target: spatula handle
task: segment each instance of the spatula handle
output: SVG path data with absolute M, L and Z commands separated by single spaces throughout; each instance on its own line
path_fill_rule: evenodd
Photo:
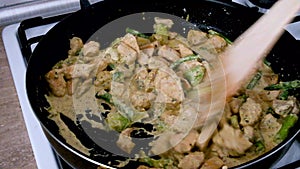
M 280 0 L 274 4 L 272 8 L 265 14 L 253 25 L 245 32 L 235 41 L 233 46 L 224 54 L 222 59 L 225 71 L 227 75 L 226 80 L 227 78 L 228 96 L 234 94 L 247 78 L 257 70 L 258 63 L 265 57 L 282 34 L 284 32 L 284 28 L 294 17 L 296 13 L 300 7 L 300 0 Z
M 226 83 L 226 96 L 229 97 L 236 93 L 237 91 L 248 79 L 257 69 L 258 64 L 267 54 L 282 34 L 286 25 L 291 21 L 300 7 L 300 0 L 280 0 L 274 4 L 268 13 L 264 14 L 261 18 L 244 33 L 239 37 L 229 49 L 221 55 L 221 61 L 224 70 Z M 221 98 L 216 100 L 213 106 L 213 110 L 209 115 L 201 131 L 198 141 L 201 145 L 206 143 L 211 137 L 218 125 L 224 111 L 224 103 Z M 215 84 L 216 88 L 218 88 L 218 84 Z M 217 79 L 215 83 L 218 83 Z

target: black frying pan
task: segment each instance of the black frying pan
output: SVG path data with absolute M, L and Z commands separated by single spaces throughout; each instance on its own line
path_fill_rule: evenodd
M 136 0 L 106 0 L 90 6 L 75 13 L 69 16 L 52 28 L 40 42 L 35 49 L 28 64 L 28 68 L 26 74 L 26 84 L 29 101 L 44 130 L 46 135 L 54 149 L 59 153 L 62 158 L 75 168 L 96 168 L 100 163 L 107 165 L 110 161 L 113 165 L 117 160 L 123 160 L 122 155 L 113 154 L 105 150 L 98 146 L 83 132 L 83 128 L 89 128 L 88 124 L 77 127 L 74 123 L 66 118 L 62 117 L 69 127 L 87 148 L 94 148 L 91 152 L 91 156 L 86 156 L 70 146 L 66 142 L 58 133 L 58 128 L 55 123 L 47 118 L 48 113 L 45 107 L 49 106 L 44 96 L 48 93 L 47 84 L 44 79 L 44 75 L 48 72 L 55 63 L 66 58 L 69 47 L 69 39 L 75 36 L 82 38 L 85 43 L 99 28 L 112 21 L 126 15 L 143 12 L 161 12 L 183 17 L 189 16 L 189 21 L 197 25 L 198 28 L 202 30 L 213 29 L 223 34 L 233 40 L 246 30 L 252 24 L 262 15 L 253 10 L 227 1 L 199 0 L 191 0 L 179 1 L 167 0 L 163 1 L 159 0 L 144 1 Z M 267 60 L 272 63 L 272 66 L 275 72 L 280 74 L 281 80 L 289 80 L 300 79 L 299 70 L 300 66 L 295 56 L 300 56 L 299 46 L 299 42 L 294 39 L 286 32 L 268 55 Z M 268 153 L 256 159 L 237 167 L 238 168 L 255 168 L 268 167 L 275 163 L 287 150 L 299 132 L 300 124 L 299 121 L 291 132 L 287 139 Z M 104 141 L 113 142 L 117 137 L 105 133 L 100 131 L 94 131 L 98 134 L 99 138 L 105 138 Z M 135 168 L 139 164 L 131 163 L 126 168 Z

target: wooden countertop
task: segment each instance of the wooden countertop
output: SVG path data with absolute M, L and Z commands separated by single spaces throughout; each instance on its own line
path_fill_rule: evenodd
M 0 85 L 0 149 L 0 169 L 13 169 L 11 168 L 20 169 L 35 169 L 37 168 L 30 142 L 23 117 L 18 98 L 12 77 L 8 63 L 7 58 L 3 44 L 2 37 L 2 32 L 3 28 L 0 27 Z

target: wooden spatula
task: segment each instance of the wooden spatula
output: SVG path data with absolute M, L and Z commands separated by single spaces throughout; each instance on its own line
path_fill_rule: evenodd
M 300 8 L 300 0 L 280 0 L 274 4 L 270 10 L 237 39 L 231 47 L 221 55 L 221 62 L 224 71 L 226 83 L 226 92 L 225 96 L 229 97 L 236 93 L 237 91 L 257 69 L 258 64 L 268 53 L 284 31 L 284 27 L 292 20 L 296 13 Z M 222 108 L 224 108 L 224 102 L 216 101 L 214 110 L 208 117 L 203 127 L 197 143 L 204 144 L 209 140 L 217 127 L 223 113 Z M 219 84 L 215 84 L 217 89 Z
M 227 51 L 223 55 L 221 60 L 222 60 L 225 71 L 227 80 L 227 95 L 230 96 L 236 92 L 237 90 L 249 76 L 257 70 L 258 63 L 266 56 L 273 46 L 277 41 L 284 31 L 285 26 L 293 19 L 297 11 L 300 10 L 300 0 L 279 0 L 276 4 L 253 25 L 243 34 L 235 41 L 233 46 Z

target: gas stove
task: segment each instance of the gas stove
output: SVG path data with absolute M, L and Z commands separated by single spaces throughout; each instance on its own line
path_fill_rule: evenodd
M 38 42 L 40 37 L 45 34 L 67 14 L 65 14 L 45 19 L 41 18 L 35 18 L 27 19 L 19 23 L 12 24 L 5 27 L 2 34 L 4 45 L 11 70 L 14 82 L 17 92 L 23 115 L 35 158 L 38 168 L 43 169 L 49 168 L 54 169 L 61 169 L 72 168 L 60 158 L 52 148 L 44 134 L 37 118 L 36 118 L 28 100 L 25 85 L 26 66 L 30 53 L 34 49 Z M 298 160 L 300 160 L 300 139 L 297 139 L 292 145 L 291 147 L 281 160 L 275 164 L 274 168 L 280 168 L 280 167 Z M 300 22 L 290 24 L 285 29 L 292 34 L 295 38 L 299 40 L 300 32 Z M 247 6 L 246 0 L 232 0 L 236 3 Z M 30 46 L 30 51 L 26 47 Z

